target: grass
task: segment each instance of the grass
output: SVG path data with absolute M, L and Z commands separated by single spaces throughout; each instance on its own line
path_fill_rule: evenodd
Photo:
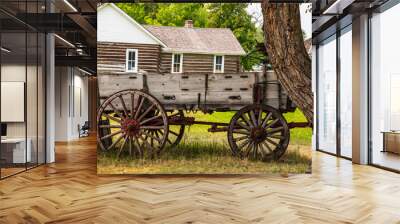
M 117 158 L 116 153 L 112 152 L 104 153 L 99 151 L 98 160 L 98 174 L 105 174 L 193 174 L 191 173 L 202 174 L 208 173 L 217 174 L 238 174 L 249 173 L 253 174 L 272 173 L 279 173 L 283 174 L 292 173 L 302 173 L 309 172 L 311 163 L 311 152 L 310 148 L 311 136 L 311 128 L 291 129 L 291 141 L 288 150 L 280 161 L 274 162 L 266 162 L 243 159 L 232 157 L 225 132 L 215 133 L 209 133 L 207 130 L 210 126 L 196 125 L 186 127 L 184 137 L 181 143 L 177 147 L 164 149 L 164 153 L 158 158 L 153 160 L 133 158 L 126 154 Z M 187 114 L 187 116 L 194 116 L 196 120 L 222 122 L 229 122 L 234 113 L 232 112 L 217 112 L 212 114 Z M 299 110 L 294 112 L 285 114 L 285 117 L 289 123 L 295 121 L 301 122 L 306 120 Z

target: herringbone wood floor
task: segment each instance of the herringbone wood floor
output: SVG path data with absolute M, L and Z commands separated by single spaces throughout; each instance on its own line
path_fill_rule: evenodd
M 95 142 L 92 137 L 81 141 L 57 145 L 57 163 L 43 166 L 19 175 L 0 181 L 0 223 L 173 223 L 374 223 L 400 223 L 400 175 L 370 167 L 353 165 L 348 161 L 320 153 L 313 153 L 313 175 L 294 175 L 287 178 L 276 175 L 252 176 L 189 176 L 185 177 L 173 176 L 114 176 L 100 177 L 96 175 L 96 157 Z

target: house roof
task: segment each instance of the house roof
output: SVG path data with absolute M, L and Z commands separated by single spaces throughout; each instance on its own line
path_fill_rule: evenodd
M 235 55 L 246 55 L 245 52 L 231 30 L 227 28 L 194 28 L 178 27 L 156 26 L 152 26 L 146 25 L 145 28 L 149 31 L 163 43 L 168 47 L 163 50 L 169 52 L 189 53 L 212 54 Z

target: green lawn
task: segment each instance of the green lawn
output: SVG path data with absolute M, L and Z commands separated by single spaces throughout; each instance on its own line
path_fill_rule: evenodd
M 226 173 L 303 173 L 310 171 L 311 157 L 311 151 L 310 147 L 311 139 L 311 128 L 299 128 L 291 130 L 291 141 L 288 150 L 281 160 L 277 162 L 265 162 L 242 159 L 232 157 L 228 144 L 226 132 L 210 133 L 207 130 L 210 126 L 198 125 L 186 126 L 184 138 L 180 144 L 174 148 L 166 148 L 160 158 L 154 159 L 135 159 L 126 154 L 117 159 L 115 152 L 103 153 L 99 151 L 98 160 L 98 174 L 157 174 L 176 173 L 180 174 L 205 173 L 221 174 Z M 195 114 L 185 114 L 188 116 L 194 116 L 197 120 L 202 121 L 229 122 L 235 112 L 218 112 L 211 114 L 203 114 L 199 112 Z M 289 123 L 295 121 L 302 122 L 307 121 L 298 109 L 296 112 L 284 114 Z

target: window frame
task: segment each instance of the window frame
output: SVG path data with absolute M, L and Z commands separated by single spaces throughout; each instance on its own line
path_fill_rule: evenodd
M 213 72 L 216 73 L 224 73 L 225 56 L 226 55 L 214 55 L 214 61 Z M 221 66 L 221 70 L 219 71 L 216 69 L 217 63 L 216 64 L 217 60 L 217 57 L 221 57 L 222 59 Z
M 138 72 L 138 49 L 126 49 L 126 54 L 125 67 L 125 71 L 128 72 Z M 128 67 L 129 61 L 129 53 L 131 52 L 135 52 L 135 61 L 134 66 L 135 66 L 133 70 L 129 70 L 129 65 Z
M 174 53 L 172 54 L 171 63 L 171 73 L 176 73 L 174 74 L 179 73 L 177 74 L 182 73 L 183 73 L 183 54 L 181 53 Z M 175 55 L 180 55 L 180 60 L 179 65 L 180 63 L 179 70 L 180 71 L 176 72 L 174 70 L 175 61 L 174 63 Z

